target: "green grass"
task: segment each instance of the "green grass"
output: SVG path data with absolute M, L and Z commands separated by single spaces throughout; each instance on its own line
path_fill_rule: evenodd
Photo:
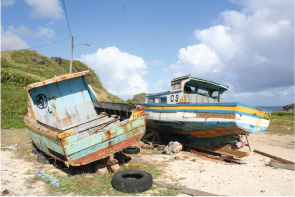
M 1 102 L 2 100 L 1 107 L 1 127 L 2 129 L 15 128 L 24 128 L 25 126 L 24 121 L 24 117 L 27 112 L 26 91 L 22 88 L 24 87 L 14 85 L 7 82 L 2 82 L 1 87 Z
M 114 189 L 111 184 L 111 181 L 113 174 L 103 175 L 99 175 L 95 173 L 89 174 L 91 173 L 85 173 L 79 174 L 73 176 L 59 177 L 58 179 L 60 184 L 59 188 L 49 184 L 49 193 L 53 195 L 65 195 L 70 194 L 74 195 L 93 196 L 109 195 L 114 196 L 122 196 L 139 195 L 137 194 L 129 194 L 120 192 Z M 152 174 L 153 178 L 158 177 L 161 173 L 156 167 L 152 165 L 147 164 L 145 165 L 129 165 L 131 166 L 121 168 L 121 170 L 140 170 L 148 172 Z M 153 187 L 152 190 L 159 188 L 157 187 Z
M 167 189 L 160 186 L 155 186 L 155 188 L 153 188 L 154 186 L 151 188 L 159 191 L 158 192 L 152 193 L 151 196 L 176 196 L 182 193 L 180 190 L 172 189 Z
M 289 135 L 293 135 L 294 133 L 294 113 L 292 112 L 273 112 L 271 116 L 269 128 L 265 131 L 267 133 L 274 134 Z
M 63 195 L 69 194 L 70 193 L 76 195 L 90 196 L 107 195 L 122 195 L 123 193 L 117 191 L 112 188 L 111 183 L 111 175 L 86 174 L 80 174 L 82 175 L 77 175 L 69 177 L 62 177 L 58 178 L 60 185 L 59 187 L 56 187 L 50 184 L 49 191 L 50 194 L 54 195 L 59 192 Z
M 139 170 L 144 171 L 149 173 L 154 177 L 152 178 L 156 178 L 161 174 L 161 170 L 160 172 L 156 167 L 156 166 L 148 164 L 143 164 L 145 165 L 129 165 L 124 167 L 124 170 Z

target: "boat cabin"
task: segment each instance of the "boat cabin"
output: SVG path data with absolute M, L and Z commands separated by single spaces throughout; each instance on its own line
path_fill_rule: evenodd
M 214 103 L 222 101 L 222 95 L 229 87 L 226 85 L 210 80 L 198 77 L 192 77 L 191 75 L 187 75 L 182 77 L 176 78 L 171 81 L 171 89 L 170 91 L 154 94 L 148 94 L 146 97 L 146 103 L 158 103 L 167 104 L 188 103 Z

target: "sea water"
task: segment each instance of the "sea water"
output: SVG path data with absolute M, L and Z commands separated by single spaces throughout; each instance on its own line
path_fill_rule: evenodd
M 256 107 L 268 110 L 271 110 L 272 112 L 283 111 L 283 106 L 256 106 Z

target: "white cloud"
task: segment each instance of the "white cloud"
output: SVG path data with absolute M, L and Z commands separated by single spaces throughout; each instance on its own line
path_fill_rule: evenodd
M 32 6 L 33 10 L 31 14 L 32 17 L 45 18 L 59 19 L 64 17 L 62 7 L 61 9 L 60 2 L 57 0 L 25 0 L 25 1 L 28 5 Z
M 13 50 L 29 48 L 28 44 L 20 38 L 20 37 L 9 31 L 5 31 L 1 26 L 1 50 Z
M 162 92 L 169 91 L 171 87 L 170 85 L 171 83 L 171 79 L 165 78 L 161 78 L 163 79 L 158 80 L 153 86 L 152 92 L 149 93 L 157 93 Z
M 11 6 L 15 4 L 15 0 L 2 0 L 1 3 L 2 6 Z
M 210 47 L 214 46 L 214 50 L 221 58 L 228 59 L 233 58 L 233 57 L 238 51 L 238 47 L 240 47 L 236 45 L 236 43 L 241 41 L 241 36 L 237 35 L 231 35 L 230 33 L 232 29 L 231 28 L 231 27 L 219 25 L 218 26 L 214 26 L 208 29 L 200 30 L 196 30 L 195 35 L 195 37 L 201 41 L 201 43 L 209 47 Z
M 274 105 L 281 106 L 291 103 L 293 101 L 294 103 L 294 85 L 286 88 L 285 87 L 275 88 L 270 88 L 257 92 L 245 91 L 247 92 L 234 92 L 236 91 L 231 89 L 223 95 L 223 100 L 227 102 L 242 101 L 247 101 L 247 103 L 255 103 L 256 106 L 270 106 Z
M 200 44 L 180 49 L 179 54 L 178 61 L 170 66 L 169 71 L 173 77 L 178 74 L 190 74 L 208 78 L 232 85 L 232 91 L 228 92 L 232 95 L 246 94 L 248 95 L 259 94 L 261 99 L 271 96 L 263 92 L 267 91 L 278 90 L 278 88 L 285 89 L 289 89 L 294 83 L 294 2 L 291 0 L 270 0 L 266 1 L 260 0 L 250 0 L 248 1 L 237 1 L 245 7 L 240 12 L 228 10 L 220 14 L 224 24 L 200 30 L 195 30 L 195 36 L 200 42 Z
M 193 46 L 189 46 L 186 48 L 182 48 L 179 50 L 178 61 L 170 66 L 170 70 L 173 70 L 174 74 L 171 76 L 176 77 L 177 77 L 189 74 L 190 73 L 198 73 L 200 74 L 210 72 L 219 72 L 221 67 L 220 63 L 219 65 L 219 60 L 215 52 L 211 50 L 208 46 L 201 44 Z
M 54 37 L 55 33 L 53 29 L 41 27 L 39 25 L 38 30 L 39 31 L 35 34 L 38 36 L 44 36 L 50 38 Z
M 7 31 L 17 34 L 22 35 L 28 36 L 32 36 L 34 35 L 29 28 L 24 25 L 20 25 L 19 27 L 15 27 L 12 25 L 11 25 L 7 27 Z
M 15 27 L 12 25 L 7 27 L 7 31 L 11 32 L 15 34 L 21 35 L 28 36 L 46 37 L 51 38 L 55 36 L 55 31 L 52 29 L 39 26 L 36 32 L 32 32 L 29 28 L 24 25 L 20 25 L 19 27 Z
M 109 47 L 105 49 L 98 49 L 97 53 L 91 54 L 86 54 L 81 55 L 81 61 L 86 63 L 88 65 L 98 74 L 102 81 L 104 86 L 109 92 L 125 99 L 134 97 L 132 96 L 142 92 L 146 92 L 147 88 L 147 82 L 142 79 L 142 76 L 147 73 L 146 65 L 143 59 L 134 55 L 125 52 L 121 52 L 117 47 Z

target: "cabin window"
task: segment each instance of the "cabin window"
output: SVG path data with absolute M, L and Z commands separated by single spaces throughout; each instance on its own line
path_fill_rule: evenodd
M 184 88 L 184 92 L 187 93 L 191 93 L 195 92 L 196 88 L 197 87 L 191 86 L 186 85 Z
M 212 93 L 212 97 L 213 97 L 217 98 L 219 95 L 219 91 L 215 91 Z
M 207 90 L 199 89 L 198 92 L 199 93 L 203 95 L 209 96 L 207 95 L 209 95 Z
M 165 97 L 161 98 L 160 99 L 160 103 L 167 103 L 167 98 Z
M 148 98 L 147 104 L 148 103 L 155 103 L 155 98 Z
M 181 89 L 180 88 L 180 82 L 176 82 L 178 83 L 174 83 L 173 86 L 173 90 Z

